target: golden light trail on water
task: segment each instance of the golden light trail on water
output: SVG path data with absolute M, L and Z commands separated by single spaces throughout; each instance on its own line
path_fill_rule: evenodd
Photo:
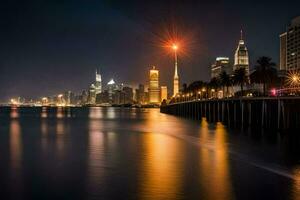
M 140 171 L 140 178 L 141 182 L 138 195 L 139 198 L 145 200 L 155 199 L 159 200 L 168 199 L 177 199 L 180 194 L 183 176 L 183 172 L 184 154 L 179 154 L 184 150 L 184 146 L 181 141 L 163 134 L 159 134 L 155 131 L 160 128 L 156 122 L 157 113 L 153 112 L 149 112 L 149 120 L 147 120 L 146 127 L 155 132 L 152 132 L 143 134 L 142 138 L 143 154 L 147 156 L 143 159 Z
M 203 120 L 202 125 L 200 139 L 204 141 L 214 147 L 215 151 L 205 148 L 200 148 L 200 176 L 206 184 L 203 185 L 206 199 L 232 199 L 233 197 L 229 163 L 227 141 L 227 133 L 225 127 L 220 123 L 216 124 L 215 134 L 210 134 L 207 121 Z M 207 176 L 208 173 L 211 176 Z

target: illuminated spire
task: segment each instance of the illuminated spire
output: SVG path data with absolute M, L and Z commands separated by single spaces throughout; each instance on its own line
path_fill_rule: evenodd
M 96 71 L 95 77 L 96 75 L 96 81 L 101 82 L 101 76 L 100 71 L 99 69 L 98 71 L 96 67 Z
M 177 79 L 178 76 L 177 63 L 176 61 L 175 66 L 175 72 L 174 77 L 176 77 Z
M 241 40 L 243 40 L 243 32 L 242 28 L 240 32 L 241 36 Z
M 177 46 L 176 48 L 172 48 L 174 49 L 175 63 L 175 70 L 174 74 L 173 87 L 173 96 L 176 96 L 179 92 L 179 81 L 178 70 L 177 55 Z
M 178 67 L 177 58 L 177 54 L 175 50 L 175 65 L 174 78 L 178 78 Z

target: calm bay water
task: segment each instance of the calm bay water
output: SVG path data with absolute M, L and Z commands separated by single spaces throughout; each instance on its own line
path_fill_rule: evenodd
M 160 113 L 158 109 L 85 108 L 9 108 L 1 107 L 0 115 L 0 199 L 124 199 L 159 200 L 202 199 L 206 200 L 223 199 L 300 199 L 300 137 L 294 132 L 280 134 L 273 132 L 247 131 L 229 130 L 220 123 L 210 124 L 205 121 L 194 121 L 180 118 Z

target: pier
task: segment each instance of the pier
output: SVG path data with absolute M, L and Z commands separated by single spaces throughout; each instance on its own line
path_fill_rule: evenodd
M 178 102 L 162 105 L 160 111 L 163 113 L 174 115 L 187 118 L 198 120 L 205 118 L 210 122 L 221 122 L 229 127 L 242 128 L 251 127 L 271 129 L 300 129 L 300 97 L 257 97 L 253 98 L 243 97 L 241 98 L 237 98 L 202 100 L 193 100 L 181 102 Z

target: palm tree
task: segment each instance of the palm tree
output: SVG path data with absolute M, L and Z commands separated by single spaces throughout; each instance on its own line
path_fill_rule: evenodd
M 212 92 L 212 90 L 217 90 L 219 88 L 220 84 L 220 82 L 218 78 L 214 77 L 215 78 L 212 78 L 208 85 Z M 211 94 L 212 96 L 212 93 Z
M 187 91 L 189 92 L 193 92 L 197 93 L 197 91 L 202 90 L 200 89 L 204 86 L 204 82 L 200 80 L 201 81 L 195 81 L 188 85 L 190 86 L 187 87 Z
M 260 57 L 257 61 L 257 65 L 255 66 L 255 70 L 250 76 L 251 82 L 257 83 L 259 84 L 263 84 L 263 94 L 265 97 L 266 93 L 266 88 L 267 84 L 269 84 L 277 78 L 277 71 L 275 67 L 276 65 L 275 63 L 271 62 L 272 59 L 268 57 L 262 56 L 264 57 Z
M 245 68 L 239 68 L 235 70 L 234 73 L 233 80 L 235 84 L 240 85 L 241 89 L 241 94 L 243 97 L 243 90 L 244 84 L 248 82 L 248 76 L 247 76 Z
M 228 93 L 228 87 L 229 87 L 231 83 L 230 76 L 225 72 L 227 71 L 222 71 L 219 76 L 220 84 L 222 85 L 223 89 L 224 98 L 226 96 L 229 94 Z M 225 95 L 225 90 L 224 92 L 225 88 L 226 86 L 226 95 Z
M 182 87 L 182 91 L 183 93 L 187 92 L 187 84 L 185 83 L 183 83 Z

